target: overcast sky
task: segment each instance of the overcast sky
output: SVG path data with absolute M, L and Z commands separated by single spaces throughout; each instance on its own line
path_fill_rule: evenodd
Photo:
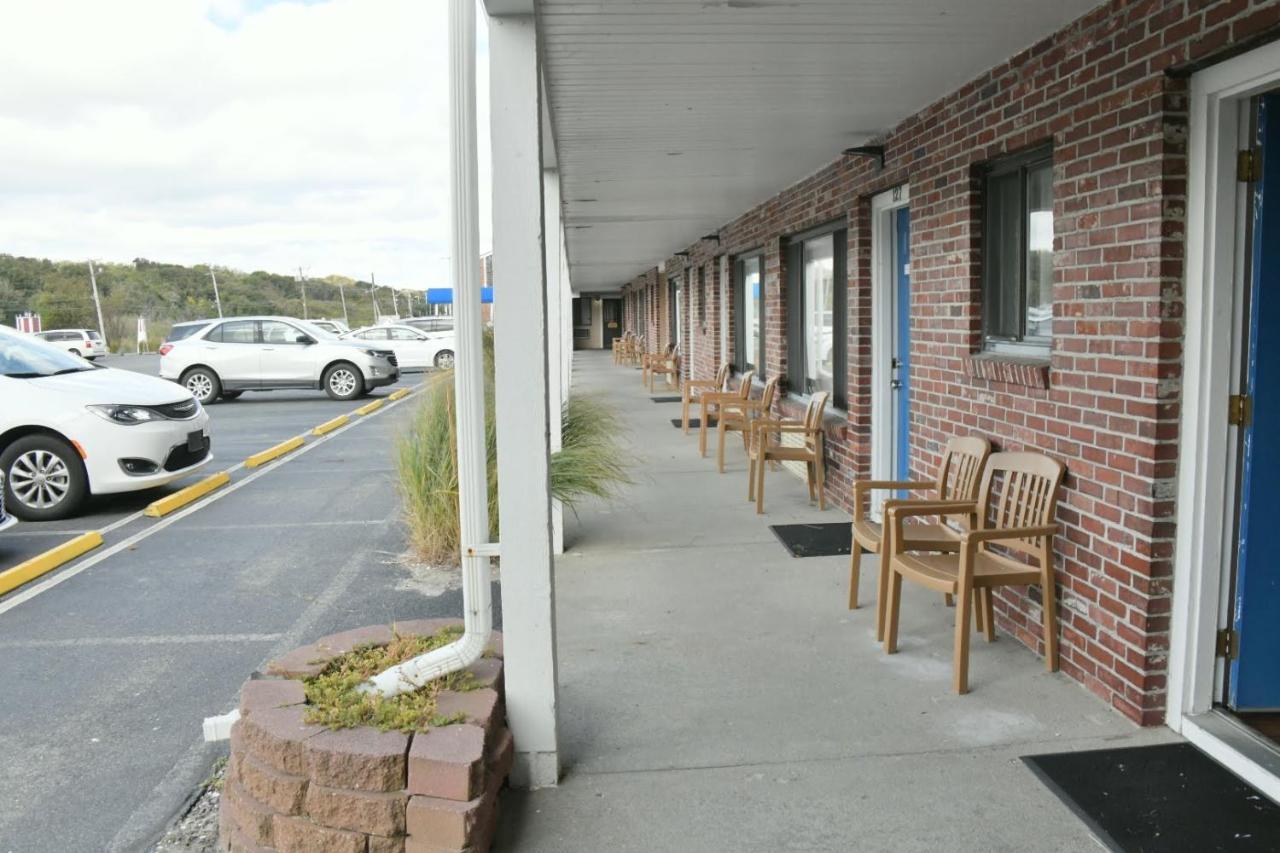
M 300 264 L 312 277 L 335 273 L 402 287 L 447 286 L 449 239 L 447 4 L 444 0 L 0 0 L 4 32 L 0 74 L 0 252 L 59 259 L 154 260 L 295 273 Z M 481 48 L 478 71 L 482 247 L 489 247 L 487 57 L 483 12 L 478 12 Z

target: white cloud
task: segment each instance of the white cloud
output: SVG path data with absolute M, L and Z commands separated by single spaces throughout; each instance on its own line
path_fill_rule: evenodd
M 0 252 L 68 259 L 132 260 L 135 256 L 180 263 L 205 262 L 284 273 L 302 264 L 311 275 L 345 274 L 409 288 L 447 284 L 449 227 L 447 5 L 443 0 L 133 0 L 0 0 L 6 38 L 0 64 L 0 210 Z M 478 82 L 483 246 L 489 246 L 487 65 L 483 12 L 478 12 L 482 45 Z

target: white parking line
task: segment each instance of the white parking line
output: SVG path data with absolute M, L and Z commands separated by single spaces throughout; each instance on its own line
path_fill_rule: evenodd
M 47 577 L 42 581 L 13 595 L 0 603 L 0 615 L 62 583 L 108 558 L 132 547 L 139 542 L 236 491 L 277 468 L 298 458 L 360 424 L 365 423 L 390 411 L 406 401 L 417 399 L 416 395 L 410 395 L 395 401 L 390 401 L 378 410 L 326 435 L 306 444 L 297 450 L 259 468 L 249 475 L 208 497 L 170 515 L 150 526 L 105 549 L 94 553 L 85 559 Z M 109 532 L 142 515 L 140 511 L 101 530 L 102 534 Z M 244 466 L 239 464 L 225 470 L 234 471 Z

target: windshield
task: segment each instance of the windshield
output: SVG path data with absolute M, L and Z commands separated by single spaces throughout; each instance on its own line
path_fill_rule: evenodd
M 6 327 L 0 327 L 0 375 L 12 378 L 33 378 L 96 369 L 82 359 L 54 346 Z

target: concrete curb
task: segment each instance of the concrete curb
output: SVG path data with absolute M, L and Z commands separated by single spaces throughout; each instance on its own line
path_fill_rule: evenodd
M 355 413 L 362 416 L 371 414 L 381 408 L 385 403 L 385 399 L 377 399 L 355 410 Z
M 350 422 L 350 417 L 344 414 L 323 423 L 310 430 L 312 435 L 321 436 L 333 431 L 345 425 Z
M 229 483 L 230 479 L 229 473 L 225 471 L 206 478 L 148 505 L 144 512 L 146 517 L 159 518 L 192 502 Z
M 0 573 L 0 596 L 102 545 L 104 540 L 99 532 L 85 533 L 28 560 Z
M 304 445 L 306 440 L 300 435 L 251 456 L 244 461 L 245 468 L 256 468 L 290 452 Z

